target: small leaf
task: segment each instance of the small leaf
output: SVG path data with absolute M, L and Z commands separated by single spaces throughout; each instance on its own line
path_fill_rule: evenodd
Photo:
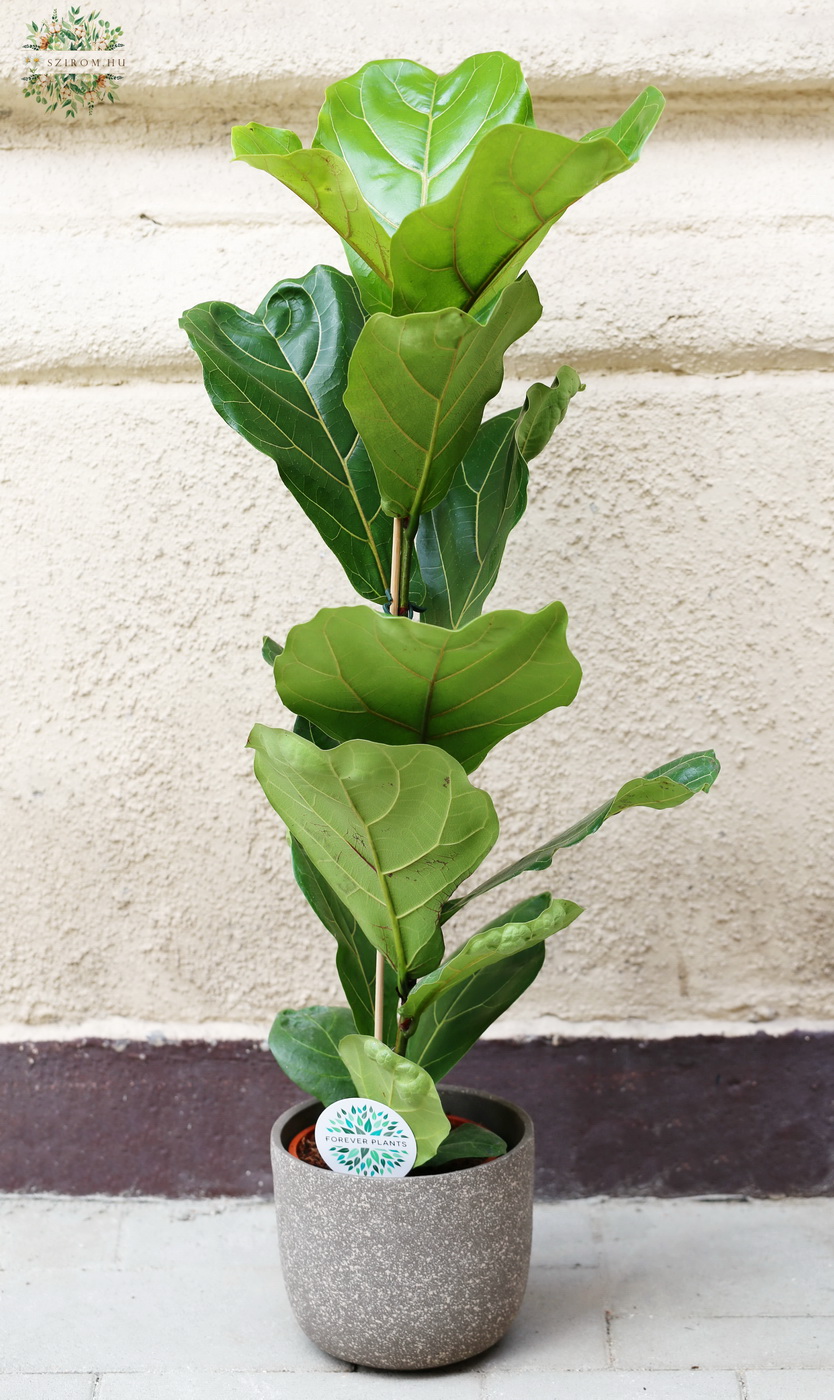
M 438 912 L 446 896 L 481 863 L 497 837 L 498 825 L 492 801 L 486 793 L 472 786 L 456 760 L 431 745 L 391 746 L 355 740 L 330 750 L 320 750 L 293 733 L 256 725 L 248 742 L 255 750 L 255 773 L 268 799 L 309 858 L 356 919 L 368 939 L 396 969 L 399 986 L 438 965 L 444 944 L 438 926 Z
M 452 1129 L 435 1154 L 426 1165 L 439 1166 L 455 1160 L 474 1158 L 493 1158 L 507 1154 L 506 1142 L 499 1136 L 479 1124 L 471 1123 L 464 1123 Z
M 384 510 L 391 515 L 415 517 L 437 506 L 449 490 L 453 474 L 476 434 L 486 402 L 498 392 L 503 379 L 503 356 L 508 347 L 535 324 L 542 310 L 534 284 L 527 274 L 504 291 L 486 325 L 453 308 L 434 311 L 430 314 L 394 317 L 382 314 L 372 316 L 360 334 L 350 361 L 345 404 L 364 442 L 373 465 Z
M 268 636 L 264 636 L 262 640 L 262 655 L 264 660 L 272 667 L 277 657 L 281 655 L 284 649 L 280 644 L 274 641 Z
M 365 607 L 321 609 L 311 621 L 291 628 L 284 652 L 275 662 L 275 683 L 284 704 L 338 740 L 365 739 L 388 744 L 424 743 L 438 746 L 472 772 L 501 739 L 557 707 L 569 705 L 578 691 L 582 671 L 566 643 L 567 614 L 559 602 L 531 615 L 510 610 L 492 612 L 455 631 L 376 613 Z
M 390 240 L 387 232 L 377 221 L 362 196 L 348 165 L 341 157 L 323 149 L 305 150 L 294 133 L 253 123 L 233 127 L 231 135 L 234 157 L 269 173 L 298 195 L 354 249 L 383 281 L 390 283 Z
M 338 741 L 334 740 L 317 726 L 301 716 L 297 716 L 293 726 L 293 732 L 321 749 L 331 749 L 337 747 Z
M 414 1134 L 417 1145 L 415 1168 L 435 1155 L 440 1144 L 449 1134 L 450 1126 L 432 1078 L 419 1066 L 405 1059 L 371 1036 L 349 1034 L 340 1042 L 339 1053 L 359 1094 L 391 1107 L 405 1119 Z
M 545 944 L 540 942 L 495 964 L 488 965 L 451 988 L 431 1003 L 418 1019 L 406 1042 L 406 1057 L 424 1066 L 435 1081 L 442 1079 L 468 1051 L 491 1024 L 511 1006 L 536 978 L 544 962 Z M 551 895 L 543 893 L 520 902 L 489 923 L 486 928 L 498 927 L 511 922 L 533 921 L 550 903 Z
M 452 917 L 470 901 L 521 873 L 548 868 L 557 850 L 569 848 L 599 830 L 604 821 L 622 811 L 639 806 L 662 810 L 680 805 L 699 791 L 708 792 L 720 772 L 720 765 L 712 749 L 683 756 L 664 765 L 641 778 L 626 783 L 613 798 L 548 842 L 500 871 L 469 893 L 445 904 L 441 917 L 444 922 Z
M 633 164 L 638 160 L 646 141 L 653 131 L 665 107 L 665 99 L 657 88 L 650 86 L 643 90 L 629 107 L 612 126 L 600 128 L 581 137 L 582 142 L 590 142 L 602 138 L 607 138 L 615 143 Z
M 354 1019 L 349 1009 L 319 1006 L 303 1010 L 286 1010 L 277 1015 L 269 1035 L 270 1050 L 284 1073 L 305 1092 L 320 1100 L 324 1105 L 355 1094 L 353 1082 L 339 1054 L 339 1042 L 355 1032 Z
M 431 1003 L 460 982 L 487 967 L 532 946 L 568 926 L 582 913 L 581 907 L 570 901 L 550 900 L 549 905 L 530 922 L 514 922 L 480 931 L 467 940 L 458 951 L 436 969 L 418 980 L 400 1009 L 400 1021 L 418 1018 Z
M 540 383 L 533 384 L 528 390 L 516 431 L 516 443 L 523 457 L 529 462 L 539 455 L 548 444 L 556 427 L 563 421 L 571 399 L 585 388 L 575 371 L 568 366 L 562 366 L 550 387 Z

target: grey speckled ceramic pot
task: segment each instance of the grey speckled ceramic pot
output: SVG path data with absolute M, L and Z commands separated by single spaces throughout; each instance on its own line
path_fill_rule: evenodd
M 280 1248 L 286 1285 L 294 1314 L 306 1334 L 332 1357 L 380 1369 L 415 1370 L 452 1364 L 482 1352 L 502 1337 L 518 1312 L 527 1282 L 531 1242 L 534 1144 L 531 1118 L 513 1104 L 482 1092 L 440 1087 L 445 1111 L 479 1122 L 501 1135 L 509 1145 L 507 1155 L 469 1168 L 433 1176 L 365 1180 L 326 1171 L 291 1157 L 286 1147 L 295 1135 L 315 1120 L 321 1106 L 309 1098 L 283 1115 L 272 1129 L 272 1155 Z

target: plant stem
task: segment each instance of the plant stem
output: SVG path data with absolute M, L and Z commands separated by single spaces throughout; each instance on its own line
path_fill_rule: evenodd
M 390 610 L 392 616 L 398 616 L 400 611 L 400 601 L 403 596 L 401 573 L 402 569 L 403 519 L 395 516 L 393 525 L 391 572 L 391 601 Z
M 400 523 L 402 535 L 400 568 L 399 573 L 399 596 L 406 612 L 409 604 L 410 582 L 414 538 L 420 517 L 416 515 L 410 518 L 405 516 Z

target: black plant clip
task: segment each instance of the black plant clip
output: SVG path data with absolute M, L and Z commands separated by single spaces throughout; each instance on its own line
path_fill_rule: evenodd
M 409 620 L 413 619 L 415 613 L 420 615 L 425 611 L 425 607 L 410 603 L 404 612 L 400 612 L 399 616 L 406 616 Z M 391 615 L 392 593 L 386 588 L 386 602 L 382 609 L 384 614 Z

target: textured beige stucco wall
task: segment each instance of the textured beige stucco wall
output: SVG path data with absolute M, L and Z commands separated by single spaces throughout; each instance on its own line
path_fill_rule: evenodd
M 834 120 L 826 80 L 832 11 L 812 4 L 673 5 L 510 8 L 427 5 L 289 7 L 245 1 L 239 9 L 124 5 L 106 13 L 125 28 L 136 61 L 119 106 L 69 128 L 21 100 L 9 71 L 2 87 L 0 240 L 3 624 L 3 847 L 0 1022 L 62 1027 L 112 1016 L 144 1022 L 266 1024 L 279 1007 L 338 998 L 329 937 L 311 923 L 291 878 L 280 825 L 264 802 L 243 745 L 251 722 L 282 719 L 259 644 L 326 604 L 352 601 L 339 569 L 278 481 L 274 466 L 235 436 L 212 410 L 176 318 L 194 301 L 218 296 L 251 309 L 274 281 L 341 258 L 337 241 L 271 180 L 228 160 L 228 126 L 252 118 L 309 132 L 323 83 L 381 53 L 404 53 L 447 68 L 471 51 L 502 45 L 526 62 L 541 123 L 575 134 L 609 119 L 645 81 L 660 81 L 670 105 L 639 166 L 572 209 L 530 264 L 546 306 L 542 321 L 511 356 L 497 409 L 519 402 L 527 383 L 572 362 L 589 386 L 534 469 L 530 511 L 512 540 L 492 605 L 532 608 L 562 597 L 585 678 L 576 703 L 506 741 L 480 771 L 503 821 L 494 867 L 562 828 L 636 774 L 694 746 L 714 745 L 725 767 L 715 791 L 670 814 L 628 813 L 523 886 L 577 899 L 588 912 L 551 946 L 545 971 L 511 1016 L 514 1031 L 562 1022 L 834 1020 L 832 574 Z

